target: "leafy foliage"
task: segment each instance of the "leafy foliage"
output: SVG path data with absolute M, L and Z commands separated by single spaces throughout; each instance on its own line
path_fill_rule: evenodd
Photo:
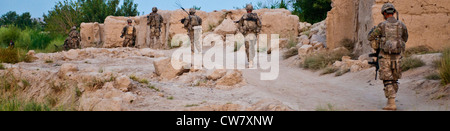
M 103 23 L 106 17 L 111 15 L 118 16 L 135 16 L 139 15 L 137 8 L 138 5 L 134 3 L 134 0 L 124 0 L 122 6 L 119 8 L 120 0 L 83 0 L 73 1 L 65 0 L 57 3 L 53 9 L 49 11 L 47 15 L 44 15 L 44 20 L 47 24 L 46 26 L 46 30 L 54 34 L 68 34 L 72 26 L 79 26 L 83 22 L 96 22 Z
M 40 27 L 41 24 L 38 20 L 34 19 L 31 18 L 31 14 L 28 12 L 26 12 L 21 15 L 18 14 L 14 11 L 10 11 L 0 17 L 0 26 L 13 25 L 18 27 L 22 29 L 26 29 L 24 28 L 29 27 L 33 28 L 36 27 Z

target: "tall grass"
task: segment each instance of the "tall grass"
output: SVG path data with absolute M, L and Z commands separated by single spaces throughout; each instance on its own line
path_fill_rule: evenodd
M 14 26 L 8 26 L 6 27 L 1 27 L 0 30 L 0 44 L 2 48 L 8 47 L 9 44 L 11 40 L 15 43 L 15 48 L 19 48 L 27 51 L 30 50 L 36 50 L 47 51 L 47 48 L 54 48 L 54 45 L 50 45 L 53 44 L 62 45 L 63 41 L 64 43 L 64 38 L 61 36 L 53 36 L 46 32 L 44 32 L 40 29 L 36 28 L 29 28 L 21 29 Z M 53 49 L 48 49 L 49 51 L 53 51 Z
M 51 109 L 48 105 L 31 101 L 22 101 L 14 97 L 13 98 L 5 99 L 0 99 L 0 111 L 51 111 Z
M 426 63 L 421 60 L 422 59 L 410 57 L 406 57 L 406 58 L 402 60 L 401 69 L 402 71 L 406 71 L 412 69 L 424 66 L 425 64 Z
M 442 54 L 443 54 L 440 64 L 439 69 L 439 73 L 441 80 L 442 84 L 445 85 L 446 85 L 450 83 L 450 48 L 446 48 L 448 49 L 444 50 Z

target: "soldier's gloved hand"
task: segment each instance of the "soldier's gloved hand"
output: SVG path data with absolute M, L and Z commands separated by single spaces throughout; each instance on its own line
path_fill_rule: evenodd
M 123 36 L 120 36 L 120 38 L 123 38 Z

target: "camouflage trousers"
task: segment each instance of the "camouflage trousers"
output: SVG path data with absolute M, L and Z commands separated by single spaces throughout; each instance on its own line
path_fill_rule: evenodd
M 134 47 L 134 42 L 133 38 L 125 38 L 123 42 L 123 47 Z
M 395 98 L 399 88 L 398 83 L 398 79 L 400 79 L 402 75 L 401 72 L 401 59 L 397 59 L 381 58 L 380 61 L 380 69 L 379 71 L 380 75 L 380 79 L 383 80 L 384 86 L 384 90 L 386 98 Z
M 160 40 L 160 35 L 161 33 L 160 28 L 152 27 L 150 27 L 150 48 L 156 49 L 160 49 L 164 48 L 163 44 L 162 46 Z
M 191 47 L 191 53 L 194 53 L 195 52 L 194 39 L 195 41 L 194 37 L 195 39 L 194 34 L 194 30 L 190 30 L 192 31 L 188 31 L 188 35 L 190 39 L 191 43 L 190 45 Z
M 69 38 L 65 40 L 64 46 L 65 50 L 74 49 L 80 48 L 79 40 L 78 40 L 74 38 Z
M 245 40 L 245 50 L 247 58 L 247 60 L 248 62 L 253 61 L 254 58 L 256 54 L 255 49 L 255 47 L 257 43 L 257 38 L 256 33 L 249 33 L 245 35 L 244 35 L 246 39 Z

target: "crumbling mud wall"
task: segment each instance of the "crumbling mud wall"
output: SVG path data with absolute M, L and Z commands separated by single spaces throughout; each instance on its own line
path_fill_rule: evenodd
M 355 44 L 355 48 L 354 53 L 358 55 L 369 53 L 371 49 L 367 40 L 367 35 L 371 28 L 384 20 L 381 14 L 381 8 L 384 3 L 389 2 L 393 3 L 400 14 L 399 19 L 407 25 L 409 33 L 409 39 L 407 43 L 407 48 L 409 48 L 424 45 L 428 46 L 435 50 L 440 50 L 450 46 L 449 39 L 450 41 L 450 2 L 447 0 L 351 0 L 332 0 L 332 10 L 328 12 L 327 21 L 327 47 L 332 49 L 340 46 L 340 42 L 345 39 L 351 39 Z
M 100 47 L 109 48 L 120 47 L 124 38 L 120 38 L 122 29 L 126 24 L 126 19 L 132 19 L 137 31 L 136 45 L 141 48 L 149 47 L 149 43 L 150 39 L 149 34 L 149 26 L 146 25 L 147 15 L 142 16 L 131 17 L 109 16 L 105 19 L 105 25 L 93 23 L 84 23 L 81 25 L 82 43 L 85 47 L 93 47 L 95 42 L 102 43 Z M 279 34 L 281 38 L 295 39 L 298 35 L 298 23 L 299 19 L 298 16 L 292 15 L 289 10 L 281 9 L 260 9 L 253 12 L 258 13 L 263 25 L 261 34 Z M 182 27 L 184 26 L 180 22 L 181 19 L 187 16 L 186 12 L 179 10 L 170 11 L 166 10 L 161 10 L 157 12 L 162 15 L 164 22 L 161 31 L 161 41 L 166 44 L 170 42 L 171 38 L 177 34 L 185 34 L 188 32 Z M 203 20 L 202 29 L 203 27 L 203 32 L 214 32 L 214 29 L 221 24 L 225 19 L 229 19 L 235 21 L 239 20 L 246 10 L 222 10 L 220 11 L 209 12 L 201 11 L 197 11 L 196 15 L 200 16 Z M 96 31 L 98 29 L 101 31 Z
M 384 20 L 382 15 L 380 11 L 382 6 L 385 2 L 392 2 L 395 6 L 398 11 L 400 16 L 400 20 L 405 23 L 408 29 L 409 33 L 409 39 L 407 43 L 407 48 L 423 45 L 429 46 L 435 50 L 441 50 L 447 47 L 450 47 L 450 0 L 376 0 L 375 4 L 372 9 L 372 16 L 374 21 L 374 25 Z

